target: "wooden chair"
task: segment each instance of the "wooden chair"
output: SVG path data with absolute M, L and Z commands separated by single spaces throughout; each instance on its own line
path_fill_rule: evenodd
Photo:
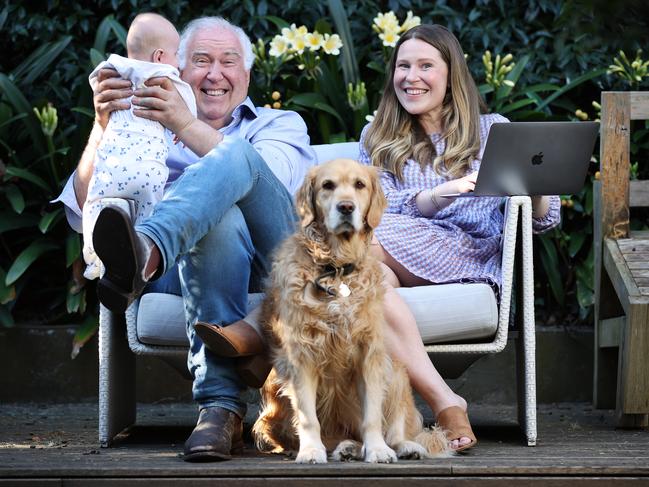
M 595 214 L 594 218 L 595 254 L 595 296 L 594 405 L 598 408 L 616 409 L 618 427 L 649 427 L 649 295 L 649 232 L 630 232 L 630 207 L 649 207 L 649 181 L 630 181 L 630 121 L 649 119 L 649 92 L 602 92 L 600 166 L 600 180 L 595 185 Z

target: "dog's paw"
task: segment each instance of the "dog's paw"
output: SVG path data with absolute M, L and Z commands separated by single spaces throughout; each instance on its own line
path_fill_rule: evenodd
M 366 445 L 363 447 L 364 451 L 364 461 L 370 463 L 393 463 L 397 462 L 397 454 L 386 444 L 381 445 L 369 447 Z
M 325 448 L 313 447 L 307 447 L 305 448 L 300 448 L 297 456 L 295 462 L 298 463 L 305 463 L 318 464 L 327 463 L 327 454 Z
M 335 461 L 343 461 L 358 460 L 363 459 L 362 449 L 362 445 L 358 442 L 353 440 L 342 440 L 338 445 L 332 454 L 332 459 Z
M 406 440 L 396 445 L 396 452 L 399 459 L 412 459 L 412 460 L 428 458 L 429 454 L 423 446 L 415 442 Z

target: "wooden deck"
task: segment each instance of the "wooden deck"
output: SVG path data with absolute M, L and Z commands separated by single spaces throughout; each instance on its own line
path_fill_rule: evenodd
M 379 485 L 430 485 L 434 479 L 435 486 L 484 484 L 525 486 L 530 484 L 555 486 L 600 484 L 649 485 L 649 430 L 615 430 L 612 411 L 591 409 L 590 405 L 573 403 L 539 407 L 539 441 L 536 447 L 525 447 L 515 420 L 515 408 L 489 405 L 474 405 L 470 413 L 480 443 L 468 452 L 451 458 L 420 461 L 403 461 L 390 465 L 369 465 L 361 462 L 331 463 L 324 465 L 296 465 L 286 456 L 258 454 L 249 446 L 241 457 L 222 463 L 189 464 L 180 459 L 184 440 L 191 431 L 196 415 L 194 407 L 187 404 L 138 406 L 138 420 L 141 425 L 124 434 L 114 448 L 100 449 L 97 444 L 97 404 L 51 405 L 25 404 L 0 404 L 0 487 L 8 485 L 103 485 L 153 485 L 160 487 L 175 485 L 310 486 L 362 485 L 375 487 Z

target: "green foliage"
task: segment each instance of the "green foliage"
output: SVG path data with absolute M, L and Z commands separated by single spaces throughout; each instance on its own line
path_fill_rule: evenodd
M 392 47 L 383 45 L 372 25 L 377 14 L 392 10 L 400 20 L 410 11 L 424 22 L 444 24 L 458 37 L 468 57 L 469 66 L 491 111 L 498 111 L 512 120 L 556 120 L 598 118 L 596 102 L 602 89 L 647 89 L 647 65 L 637 50 L 649 44 L 644 1 L 608 2 L 601 0 L 475 0 L 439 0 L 432 4 L 421 0 L 330 0 L 323 2 L 312 0 L 227 0 L 204 5 L 182 0 L 101 0 L 91 3 L 15 1 L 0 6 L 0 46 L 4 54 L 0 62 L 0 327 L 28 321 L 53 322 L 74 320 L 86 323 L 77 341 L 83 343 L 97 317 L 93 287 L 83 279 L 79 235 L 68 228 L 61 206 L 50 205 L 74 168 L 87 139 L 93 118 L 92 95 L 86 78 L 91 70 L 109 52 L 124 53 L 125 28 L 136 14 L 147 10 L 162 13 L 179 27 L 199 15 L 223 15 L 251 34 L 257 56 L 250 93 L 255 103 L 298 110 L 306 120 L 313 144 L 356 139 L 379 100 Z M 562 226 L 537 239 L 536 292 L 540 312 L 559 320 L 587 318 L 592 300 L 592 188 L 589 183 L 579 195 L 564 196 Z M 272 57 L 268 49 L 272 38 L 294 23 L 322 33 L 339 34 L 343 44 L 340 55 L 306 53 L 304 57 Z M 633 129 L 631 149 L 637 177 L 649 176 L 644 160 L 649 149 L 649 124 L 639 125 Z M 482 57 L 488 50 L 491 54 L 491 68 Z M 636 53 L 632 60 L 619 52 Z

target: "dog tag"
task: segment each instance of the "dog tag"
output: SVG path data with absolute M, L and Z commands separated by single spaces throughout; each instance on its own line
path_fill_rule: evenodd
M 341 296 L 343 297 L 347 297 L 351 294 L 351 290 L 350 289 L 345 283 L 341 283 L 339 287 L 339 291 Z

